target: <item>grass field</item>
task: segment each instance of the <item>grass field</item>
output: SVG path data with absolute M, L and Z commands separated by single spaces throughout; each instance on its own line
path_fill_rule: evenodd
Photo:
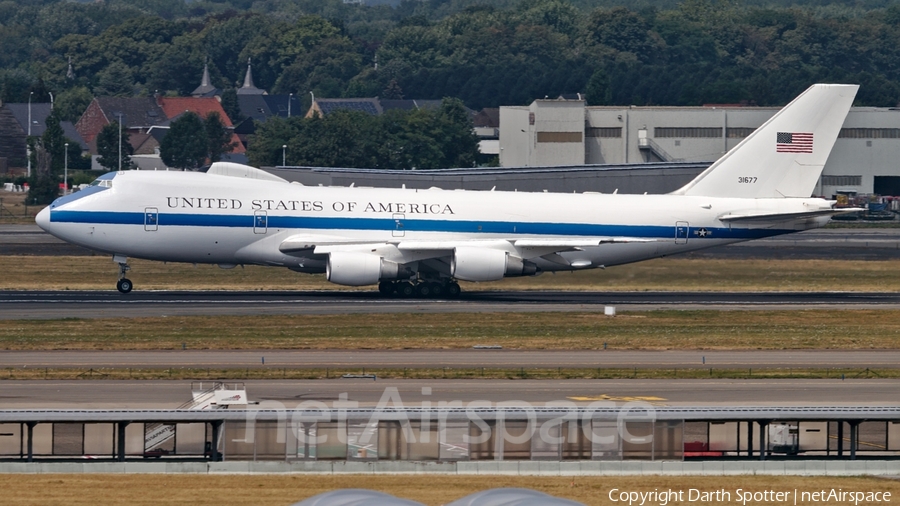
M 900 285 L 900 260 L 873 261 L 817 260 L 722 259 L 673 257 L 597 270 L 561 273 L 522 278 L 511 278 L 489 283 L 462 283 L 463 290 L 517 290 L 668 291 L 699 290 L 710 291 L 895 291 Z M 294 273 L 283 268 L 250 266 L 226 270 L 210 265 L 170 264 L 130 259 L 132 270 L 128 273 L 137 290 L 363 290 L 373 291 L 375 287 L 349 288 L 328 283 L 323 276 Z M 35 256 L 0 256 L 0 290 L 114 290 L 119 268 L 106 256 L 41 257 Z
M 16 193 L 0 190 L 0 224 L 34 224 L 34 218 L 44 206 L 33 206 L 26 205 L 26 199 L 27 193 L 24 192 Z
M 775 491 L 792 493 L 788 502 L 771 501 L 764 504 L 784 505 L 788 504 L 811 505 L 824 503 L 803 500 L 793 501 L 793 493 L 829 490 L 890 493 L 892 503 L 900 492 L 900 482 L 888 479 L 853 477 L 708 476 L 682 477 L 654 476 L 632 477 L 515 477 L 509 476 L 361 475 L 336 476 L 322 475 L 218 475 L 196 476 L 174 475 L 18 475 L 0 475 L 0 488 L 3 492 L 2 504 L 16 506 L 58 504 L 77 505 L 120 504 L 156 506 L 163 504 L 222 505 L 289 505 L 320 493 L 342 488 L 361 488 L 379 491 L 431 505 L 444 504 L 481 490 L 504 487 L 524 487 L 590 505 L 621 505 L 629 502 L 611 502 L 609 496 L 612 489 L 626 492 L 683 491 L 683 501 L 668 504 L 688 504 L 690 488 L 708 492 L 723 490 L 731 494 L 729 504 L 740 504 L 736 491 L 751 492 Z M 727 502 L 694 501 L 689 504 L 722 504 Z M 832 504 L 854 504 L 845 500 Z M 662 504 L 657 501 L 644 504 Z
M 385 314 L 244 316 L 33 320 L 0 320 L 0 350 L 150 350 L 211 349 L 275 350 L 282 349 L 429 349 L 470 348 L 475 345 L 500 345 L 507 349 L 680 349 L 712 350 L 731 349 L 895 349 L 900 347 L 900 310 L 704 311 L 668 311 L 647 311 L 608 317 L 600 313 L 474 313 L 462 318 L 455 314 Z M 633 378 L 823 378 L 858 377 L 864 370 L 763 368 L 759 370 L 691 369 L 506 369 L 502 368 L 410 369 L 283 369 L 260 366 L 244 370 L 176 368 L 132 369 L 0 369 L 0 379 L 317 379 L 365 372 L 383 378 L 487 378 L 506 379 Z M 865 377 L 899 377 L 900 369 L 866 370 Z
M 842 310 L 742 311 L 671 310 L 623 313 L 612 319 L 597 312 L 555 313 L 441 314 L 387 314 L 227 316 L 180 316 L 153 318 L 81 318 L 0 321 L 0 350 L 243 349 L 419 349 L 468 348 L 475 345 L 500 345 L 507 349 L 726 349 L 900 349 L 900 310 Z M 656 290 L 730 290 L 891 291 L 900 285 L 900 261 L 760 260 L 724 260 L 669 258 L 604 270 L 505 280 L 496 284 L 466 284 L 465 290 L 495 289 Z M 140 289 L 204 289 L 249 290 L 265 289 L 342 290 L 319 276 L 293 274 L 282 269 L 255 267 L 222 270 L 215 267 L 135 261 L 130 276 Z M 107 257 L 0 257 L 0 289 L 111 289 L 117 267 Z M 563 370 L 532 371 L 494 370 L 491 377 L 648 377 L 664 377 L 668 372 Z M 120 370 L 97 371 L 97 377 L 188 378 L 218 377 L 213 370 Z M 272 371 L 262 369 L 245 372 L 245 377 L 321 377 L 348 371 L 295 370 Z M 43 371 L 0 371 L 0 378 L 66 378 L 85 373 L 71 370 Z M 785 371 L 769 370 L 770 377 L 835 377 L 837 370 Z M 381 377 L 411 377 L 408 370 L 378 370 Z M 414 377 L 443 377 L 445 370 L 420 371 Z M 475 377 L 480 371 L 455 370 L 452 377 Z M 686 377 L 700 377 L 708 371 L 680 371 Z M 733 371 L 726 377 L 743 377 L 744 371 Z M 890 376 L 891 370 L 874 373 Z
M 892 349 L 900 347 L 900 310 L 825 310 L 763 311 L 659 310 L 605 317 L 602 313 L 473 313 L 461 318 L 456 314 L 355 314 L 333 315 L 199 316 L 142 318 L 27 320 L 0 320 L 0 349 L 15 350 L 87 349 L 95 350 L 136 349 L 412 349 L 468 348 L 477 345 L 500 345 L 507 349 L 602 349 L 605 345 L 610 349 Z
M 346 374 L 355 375 L 364 374 L 373 375 L 378 379 L 495 379 L 499 380 L 534 379 L 665 379 L 669 380 L 690 379 L 856 379 L 864 378 L 893 379 L 900 378 L 900 368 L 768 368 L 693 368 L 689 367 L 661 368 L 496 368 L 487 367 L 467 368 L 373 368 L 369 367 L 341 368 L 290 368 L 259 366 L 243 368 L 205 368 L 169 367 L 163 366 L 155 368 L 0 368 L 0 380 L 192 380 L 196 381 L 215 380 L 299 380 L 334 379 Z

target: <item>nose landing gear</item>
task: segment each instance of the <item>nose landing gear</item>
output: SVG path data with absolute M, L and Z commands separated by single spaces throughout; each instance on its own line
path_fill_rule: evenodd
M 129 293 L 133 288 L 133 282 L 125 277 L 125 276 L 130 267 L 127 263 L 127 258 L 116 254 L 113 258 L 114 262 L 118 263 L 119 267 L 119 279 L 116 286 L 119 291 L 124 294 Z
M 133 286 L 132 282 L 128 278 L 123 278 L 117 281 L 117 289 L 122 293 L 128 293 L 132 290 Z

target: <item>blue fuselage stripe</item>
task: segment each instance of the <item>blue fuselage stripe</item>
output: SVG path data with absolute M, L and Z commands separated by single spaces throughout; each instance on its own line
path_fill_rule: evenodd
M 173 226 L 196 227 L 261 228 L 333 230 L 354 230 L 424 232 L 503 234 L 528 236 L 541 235 L 564 236 L 612 236 L 654 238 L 675 238 L 675 226 L 526 222 L 443 220 L 407 219 L 398 221 L 385 218 L 310 217 L 197 214 L 161 213 L 157 217 L 159 227 Z M 77 223 L 99 225 L 145 225 L 145 213 L 88 211 L 61 211 L 51 211 L 50 221 L 54 223 Z M 765 229 L 750 229 L 723 227 L 703 227 L 707 239 L 756 239 L 789 233 L 795 230 Z M 693 239 L 702 238 L 697 232 L 702 227 L 691 227 L 689 237 Z M 264 223 L 256 221 L 264 217 Z

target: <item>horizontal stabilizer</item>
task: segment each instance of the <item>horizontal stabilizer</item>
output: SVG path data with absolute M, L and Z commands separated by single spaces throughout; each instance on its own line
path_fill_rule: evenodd
M 842 208 L 840 209 L 829 209 L 790 213 L 730 213 L 719 217 L 718 219 L 725 222 L 764 222 L 787 221 L 824 216 L 832 216 L 842 214 L 865 211 L 865 209 L 859 208 Z

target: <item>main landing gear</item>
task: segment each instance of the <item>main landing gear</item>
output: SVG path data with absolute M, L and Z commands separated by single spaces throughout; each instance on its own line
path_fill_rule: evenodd
M 403 281 L 383 281 L 379 283 L 379 291 L 382 295 L 389 296 L 394 296 L 404 298 L 454 298 L 459 296 L 461 292 L 460 286 L 454 281 L 421 281 L 417 282 Z
M 131 280 L 127 279 L 125 276 L 130 267 L 127 263 L 127 258 L 117 255 L 113 259 L 119 266 L 119 279 L 116 286 L 119 292 L 126 294 L 130 292 L 133 288 L 133 284 Z

